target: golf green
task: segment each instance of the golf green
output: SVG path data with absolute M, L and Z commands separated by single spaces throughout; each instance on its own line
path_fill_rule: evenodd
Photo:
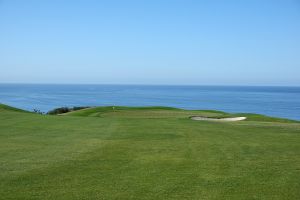
M 138 200 L 149 199 L 205 199 L 254 199 L 291 200 L 300 199 L 300 123 L 296 121 L 274 118 L 253 114 L 231 114 L 215 111 L 194 111 L 163 107 L 101 107 L 89 108 L 60 115 L 43 115 L 27 112 L 4 105 L 0 105 L 0 199 L 127 199 L 134 199 Z M 195 121 L 190 119 L 191 116 L 200 116 L 213 118 L 241 116 L 247 117 L 245 121 L 228 122 L 206 121 Z

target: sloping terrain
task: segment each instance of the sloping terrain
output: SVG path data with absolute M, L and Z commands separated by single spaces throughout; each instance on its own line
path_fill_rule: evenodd
M 0 104 L 0 199 L 166 199 L 296 199 L 300 199 L 300 123 L 291 120 L 272 118 L 260 115 L 250 114 L 232 114 L 216 111 L 194 111 L 162 107 L 131 108 L 127 107 L 98 107 L 85 109 L 55 116 L 34 114 Z M 235 122 L 192 121 L 190 116 L 200 116 L 217 118 L 235 116 L 246 116 L 248 120 Z

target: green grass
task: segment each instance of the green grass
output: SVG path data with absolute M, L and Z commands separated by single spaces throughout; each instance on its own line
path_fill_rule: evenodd
M 149 199 L 238 199 L 281 199 L 300 199 L 300 122 L 251 114 L 231 114 L 215 111 L 194 111 L 161 107 L 136 108 L 120 107 L 98 107 L 81 110 L 57 116 L 41 115 L 22 111 L 0 104 L 0 199 L 134 199 L 138 200 Z M 221 122 L 193 121 L 188 118 L 195 115 L 210 117 L 239 116 L 248 116 L 247 121 L 231 122 Z

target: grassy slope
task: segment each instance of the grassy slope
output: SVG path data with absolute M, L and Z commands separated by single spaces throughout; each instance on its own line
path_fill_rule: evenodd
M 28 113 L 30 112 L 20 109 L 16 108 L 3 104 L 0 103 L 0 112 L 3 111 L 13 111 L 24 112 L 28 112 Z
M 46 116 L 22 112 L 12 109 L 4 109 L 0 108 L 0 197 L 4 199 L 161 199 L 300 199 L 300 124 L 280 119 L 269 118 L 259 115 L 248 115 L 249 120 L 240 122 L 218 122 L 192 121 L 188 117 L 192 115 L 199 115 L 211 117 L 229 116 L 225 113 L 209 111 L 186 111 L 178 109 L 157 107 L 153 108 L 136 108 L 116 107 L 114 111 L 111 107 L 103 107 L 81 110 L 61 116 Z

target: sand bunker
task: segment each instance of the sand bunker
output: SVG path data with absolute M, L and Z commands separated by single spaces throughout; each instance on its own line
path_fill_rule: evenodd
M 223 118 L 211 118 L 196 116 L 191 117 L 192 120 L 205 121 L 230 121 L 228 122 L 233 121 L 241 121 L 246 119 L 246 117 L 239 117 Z

